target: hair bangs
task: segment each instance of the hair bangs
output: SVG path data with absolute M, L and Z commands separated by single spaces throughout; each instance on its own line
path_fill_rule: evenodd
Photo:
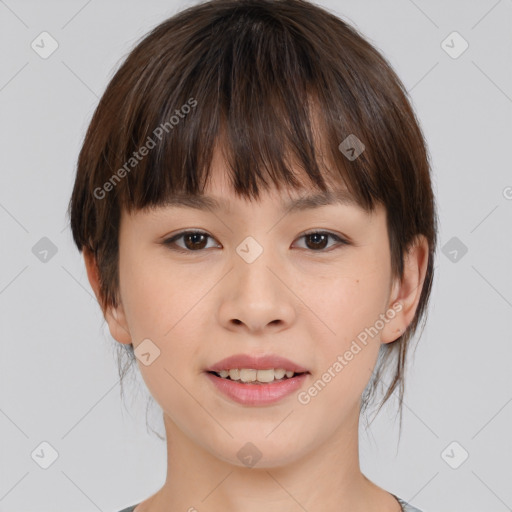
M 148 65 L 136 85 L 132 98 L 141 98 L 127 120 L 128 133 L 123 149 L 123 159 L 126 163 L 145 144 L 153 146 L 116 189 L 121 206 L 129 211 L 164 205 L 169 197 L 179 194 L 193 195 L 202 194 L 210 176 L 212 159 L 216 147 L 221 148 L 233 189 L 239 197 L 258 199 L 262 187 L 327 190 L 341 184 L 351 192 L 357 203 L 367 211 L 372 211 L 379 189 L 373 181 L 372 164 L 365 154 L 350 162 L 338 148 L 343 138 L 358 129 L 350 108 L 341 92 L 336 86 L 336 77 L 326 75 L 324 57 L 276 19 L 252 12 L 235 23 L 229 18 L 221 18 L 200 29 L 184 55 L 195 65 L 187 67 L 180 59 L 181 53 L 164 54 L 163 58 Z M 190 59 L 190 52 L 195 52 L 195 59 Z

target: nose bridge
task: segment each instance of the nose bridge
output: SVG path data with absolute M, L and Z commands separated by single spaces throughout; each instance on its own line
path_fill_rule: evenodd
M 287 323 L 291 322 L 294 310 L 290 294 L 286 292 L 286 288 L 276 275 L 282 274 L 282 263 L 278 257 L 278 251 L 268 246 L 271 237 L 266 237 L 260 242 L 254 236 L 248 235 L 235 249 L 236 254 L 233 261 L 232 282 L 232 288 L 231 293 L 224 297 L 221 313 L 223 322 L 244 324 L 251 330 L 263 329 L 267 324 Z
M 268 300 L 277 293 L 275 289 L 279 284 L 274 275 L 268 268 L 280 266 L 277 256 L 277 252 L 271 248 L 268 241 L 271 237 L 266 237 L 263 241 L 261 236 L 259 242 L 254 236 L 249 235 L 236 247 L 235 270 L 239 292 L 257 293 L 259 295 L 261 291 L 266 292 L 262 295 Z

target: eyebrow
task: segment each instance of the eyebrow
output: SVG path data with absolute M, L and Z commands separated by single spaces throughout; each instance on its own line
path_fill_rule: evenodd
M 290 213 L 314 209 L 326 206 L 338 204 L 352 206 L 359 206 L 358 202 L 348 191 L 341 189 L 342 190 L 329 191 L 292 199 L 289 201 L 281 204 L 281 209 Z M 173 195 L 165 201 L 164 206 L 171 207 L 186 207 L 201 210 L 211 210 L 216 211 L 221 210 L 228 211 L 228 203 L 210 196 L 198 195 Z

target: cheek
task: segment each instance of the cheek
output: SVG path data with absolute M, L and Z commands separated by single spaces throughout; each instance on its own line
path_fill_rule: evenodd
M 193 320 L 193 309 L 203 292 L 190 285 L 190 278 L 182 271 L 154 258 L 146 259 L 133 253 L 132 257 L 126 258 L 120 266 L 120 277 L 123 284 L 121 291 L 125 313 L 135 350 L 142 341 L 148 339 L 156 345 L 157 349 L 151 347 L 152 354 L 159 354 L 147 365 L 137 359 L 139 371 L 149 391 L 157 403 L 166 411 L 172 410 L 177 421 L 181 416 L 186 417 L 186 412 L 192 405 L 190 397 L 183 389 L 192 389 L 196 368 L 191 363 L 196 361 L 198 347 L 194 340 L 201 339 L 200 327 Z
M 359 253 L 349 261 L 345 261 L 342 269 L 333 273 L 324 280 L 322 287 L 308 293 L 305 287 L 304 292 L 322 315 L 321 317 L 330 328 L 332 337 L 336 338 L 338 345 L 348 342 L 362 330 L 374 324 L 385 307 L 389 275 L 384 261 L 380 261 L 376 258 Z
M 146 366 L 139 364 L 140 370 L 147 382 L 161 380 L 168 381 L 170 377 L 166 370 L 177 376 L 185 372 L 181 361 L 196 362 L 201 345 L 196 341 L 204 338 L 204 327 L 201 331 L 201 322 L 197 322 L 197 316 L 206 317 L 202 312 L 205 303 L 201 299 L 213 285 L 206 280 L 198 278 L 195 282 L 189 271 L 185 273 L 181 267 L 171 264 L 163 258 L 148 258 L 138 257 L 134 254 L 132 258 L 126 258 L 120 267 L 121 275 L 123 304 L 135 350 L 141 341 L 149 338 L 159 348 L 160 354 L 154 365 Z M 192 364 L 187 371 L 196 369 Z
M 355 401 L 364 389 L 375 366 L 380 346 L 380 331 L 375 326 L 384 310 L 387 293 L 388 275 L 385 262 L 371 256 L 354 258 L 353 265 L 345 265 L 343 276 L 331 279 L 327 288 L 317 297 L 316 306 L 322 313 L 321 317 L 329 328 L 323 336 L 316 336 L 319 356 L 318 378 L 323 382 L 328 382 L 326 392 L 322 393 L 327 404 L 339 407 L 340 395 Z
M 190 307 L 187 295 L 189 288 L 185 284 L 182 272 L 156 258 L 144 258 L 142 254 L 133 253 L 120 262 L 120 287 L 124 310 L 135 345 L 141 339 L 148 337 L 163 338 L 186 313 Z

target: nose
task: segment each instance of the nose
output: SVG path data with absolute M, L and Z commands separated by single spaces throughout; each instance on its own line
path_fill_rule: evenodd
M 227 277 L 229 277 L 221 292 L 221 305 L 219 309 L 219 320 L 224 327 L 231 330 L 243 330 L 253 333 L 261 333 L 269 329 L 274 333 L 289 328 L 295 320 L 297 298 L 289 287 L 293 277 L 270 251 L 266 249 L 253 261 L 245 259 L 237 253 L 233 258 L 234 267 Z

